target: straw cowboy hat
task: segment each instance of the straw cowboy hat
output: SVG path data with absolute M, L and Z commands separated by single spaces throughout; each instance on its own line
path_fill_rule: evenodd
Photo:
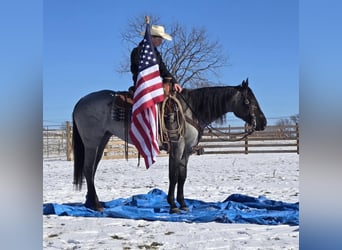
M 172 38 L 169 34 L 168 35 L 165 31 L 163 26 L 156 25 L 152 25 L 151 28 L 151 36 L 159 36 L 167 40 L 171 41 L 172 39 Z M 142 34 L 140 35 L 144 35 L 145 33 L 145 31 L 144 31 L 140 33 Z

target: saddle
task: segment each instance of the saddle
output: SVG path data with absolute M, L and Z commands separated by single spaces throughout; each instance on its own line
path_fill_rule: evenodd
M 129 119 L 130 121 L 131 112 L 133 104 L 133 96 L 131 92 L 125 91 L 120 91 L 122 92 L 117 92 L 115 95 L 115 99 L 113 103 L 112 112 L 112 118 L 117 121 L 124 121 L 128 123 Z
M 132 109 L 133 103 L 133 96 L 130 92 L 126 91 L 121 91 L 123 92 L 119 92 L 116 94 L 115 105 L 116 107 L 128 110 Z

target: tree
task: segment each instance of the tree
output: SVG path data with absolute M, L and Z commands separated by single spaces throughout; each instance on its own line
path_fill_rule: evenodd
M 294 115 L 290 116 L 290 120 L 291 120 L 293 124 L 295 124 L 299 123 L 299 114 Z
M 206 29 L 204 28 L 193 27 L 188 30 L 186 27 L 178 23 L 174 23 L 166 26 L 167 31 L 173 38 L 173 42 L 165 42 L 158 48 L 168 69 L 176 78 L 181 86 L 193 88 L 220 84 L 209 79 L 215 78 L 218 79 L 220 69 L 227 65 L 228 58 L 223 54 L 222 47 L 218 41 L 210 41 Z M 122 40 L 127 46 L 127 56 L 123 57 L 126 59 L 119 66 L 118 73 L 125 73 L 130 72 L 130 63 L 129 56 L 132 49 L 141 41 L 142 37 L 139 33 L 145 29 L 144 17 L 139 17 L 128 22 L 127 27 L 121 34 Z M 160 24 L 160 17 L 151 17 L 150 24 Z
M 297 115 L 293 115 L 288 118 L 283 118 L 279 120 L 276 122 L 276 126 L 279 126 L 278 131 L 277 131 L 280 136 L 287 137 L 291 137 L 293 134 L 293 129 L 286 126 L 297 125 L 295 124 L 299 123 L 299 114 L 295 114 Z
M 279 119 L 276 123 L 277 126 L 281 126 L 294 125 L 297 123 L 299 123 L 299 114 L 295 114 L 297 115 L 293 115 L 288 118 L 283 118 Z

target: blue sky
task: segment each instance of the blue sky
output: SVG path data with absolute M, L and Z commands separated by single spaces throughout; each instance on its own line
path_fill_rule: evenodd
M 207 30 L 210 40 L 218 40 L 223 47 L 223 53 L 229 57 L 229 65 L 222 69 L 218 80 L 228 85 L 236 85 L 248 77 L 250 85 L 256 95 L 263 110 L 270 123 L 274 123 L 277 119 L 294 115 L 299 113 L 299 85 L 298 81 L 299 73 L 298 9 L 299 5 L 297 0 L 258 0 L 245 0 L 233 1 L 229 0 L 211 1 L 152 1 L 70 0 L 45 0 L 44 4 L 43 75 L 43 125 L 60 124 L 71 119 L 72 110 L 76 102 L 83 96 L 91 92 L 103 89 L 126 90 L 131 84 L 131 73 L 119 74 L 116 71 L 122 60 L 128 60 L 127 45 L 122 42 L 120 33 L 125 30 L 127 23 L 130 19 L 146 15 L 160 17 L 161 23 L 168 31 L 168 25 L 177 22 L 187 28 L 196 27 L 203 27 Z

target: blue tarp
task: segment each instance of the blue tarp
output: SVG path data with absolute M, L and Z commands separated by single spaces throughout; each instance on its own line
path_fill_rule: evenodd
M 188 212 L 182 212 L 178 214 L 169 214 L 169 205 L 167 202 L 167 194 L 159 189 L 154 189 L 146 194 L 135 195 L 128 198 L 121 198 L 102 203 L 105 211 L 99 212 L 86 208 L 82 203 L 69 203 L 63 204 L 49 203 L 43 204 L 43 215 L 55 214 L 62 216 L 102 217 L 124 218 L 131 219 L 142 219 L 152 221 L 195 222 L 245 223 L 249 223 L 267 225 L 278 225 L 282 224 L 295 225 L 299 225 L 299 203 L 289 203 L 278 201 L 270 200 L 263 196 L 257 198 L 239 194 L 230 195 L 227 199 L 222 202 L 206 202 L 198 200 L 186 199 L 186 203 L 189 208 Z

